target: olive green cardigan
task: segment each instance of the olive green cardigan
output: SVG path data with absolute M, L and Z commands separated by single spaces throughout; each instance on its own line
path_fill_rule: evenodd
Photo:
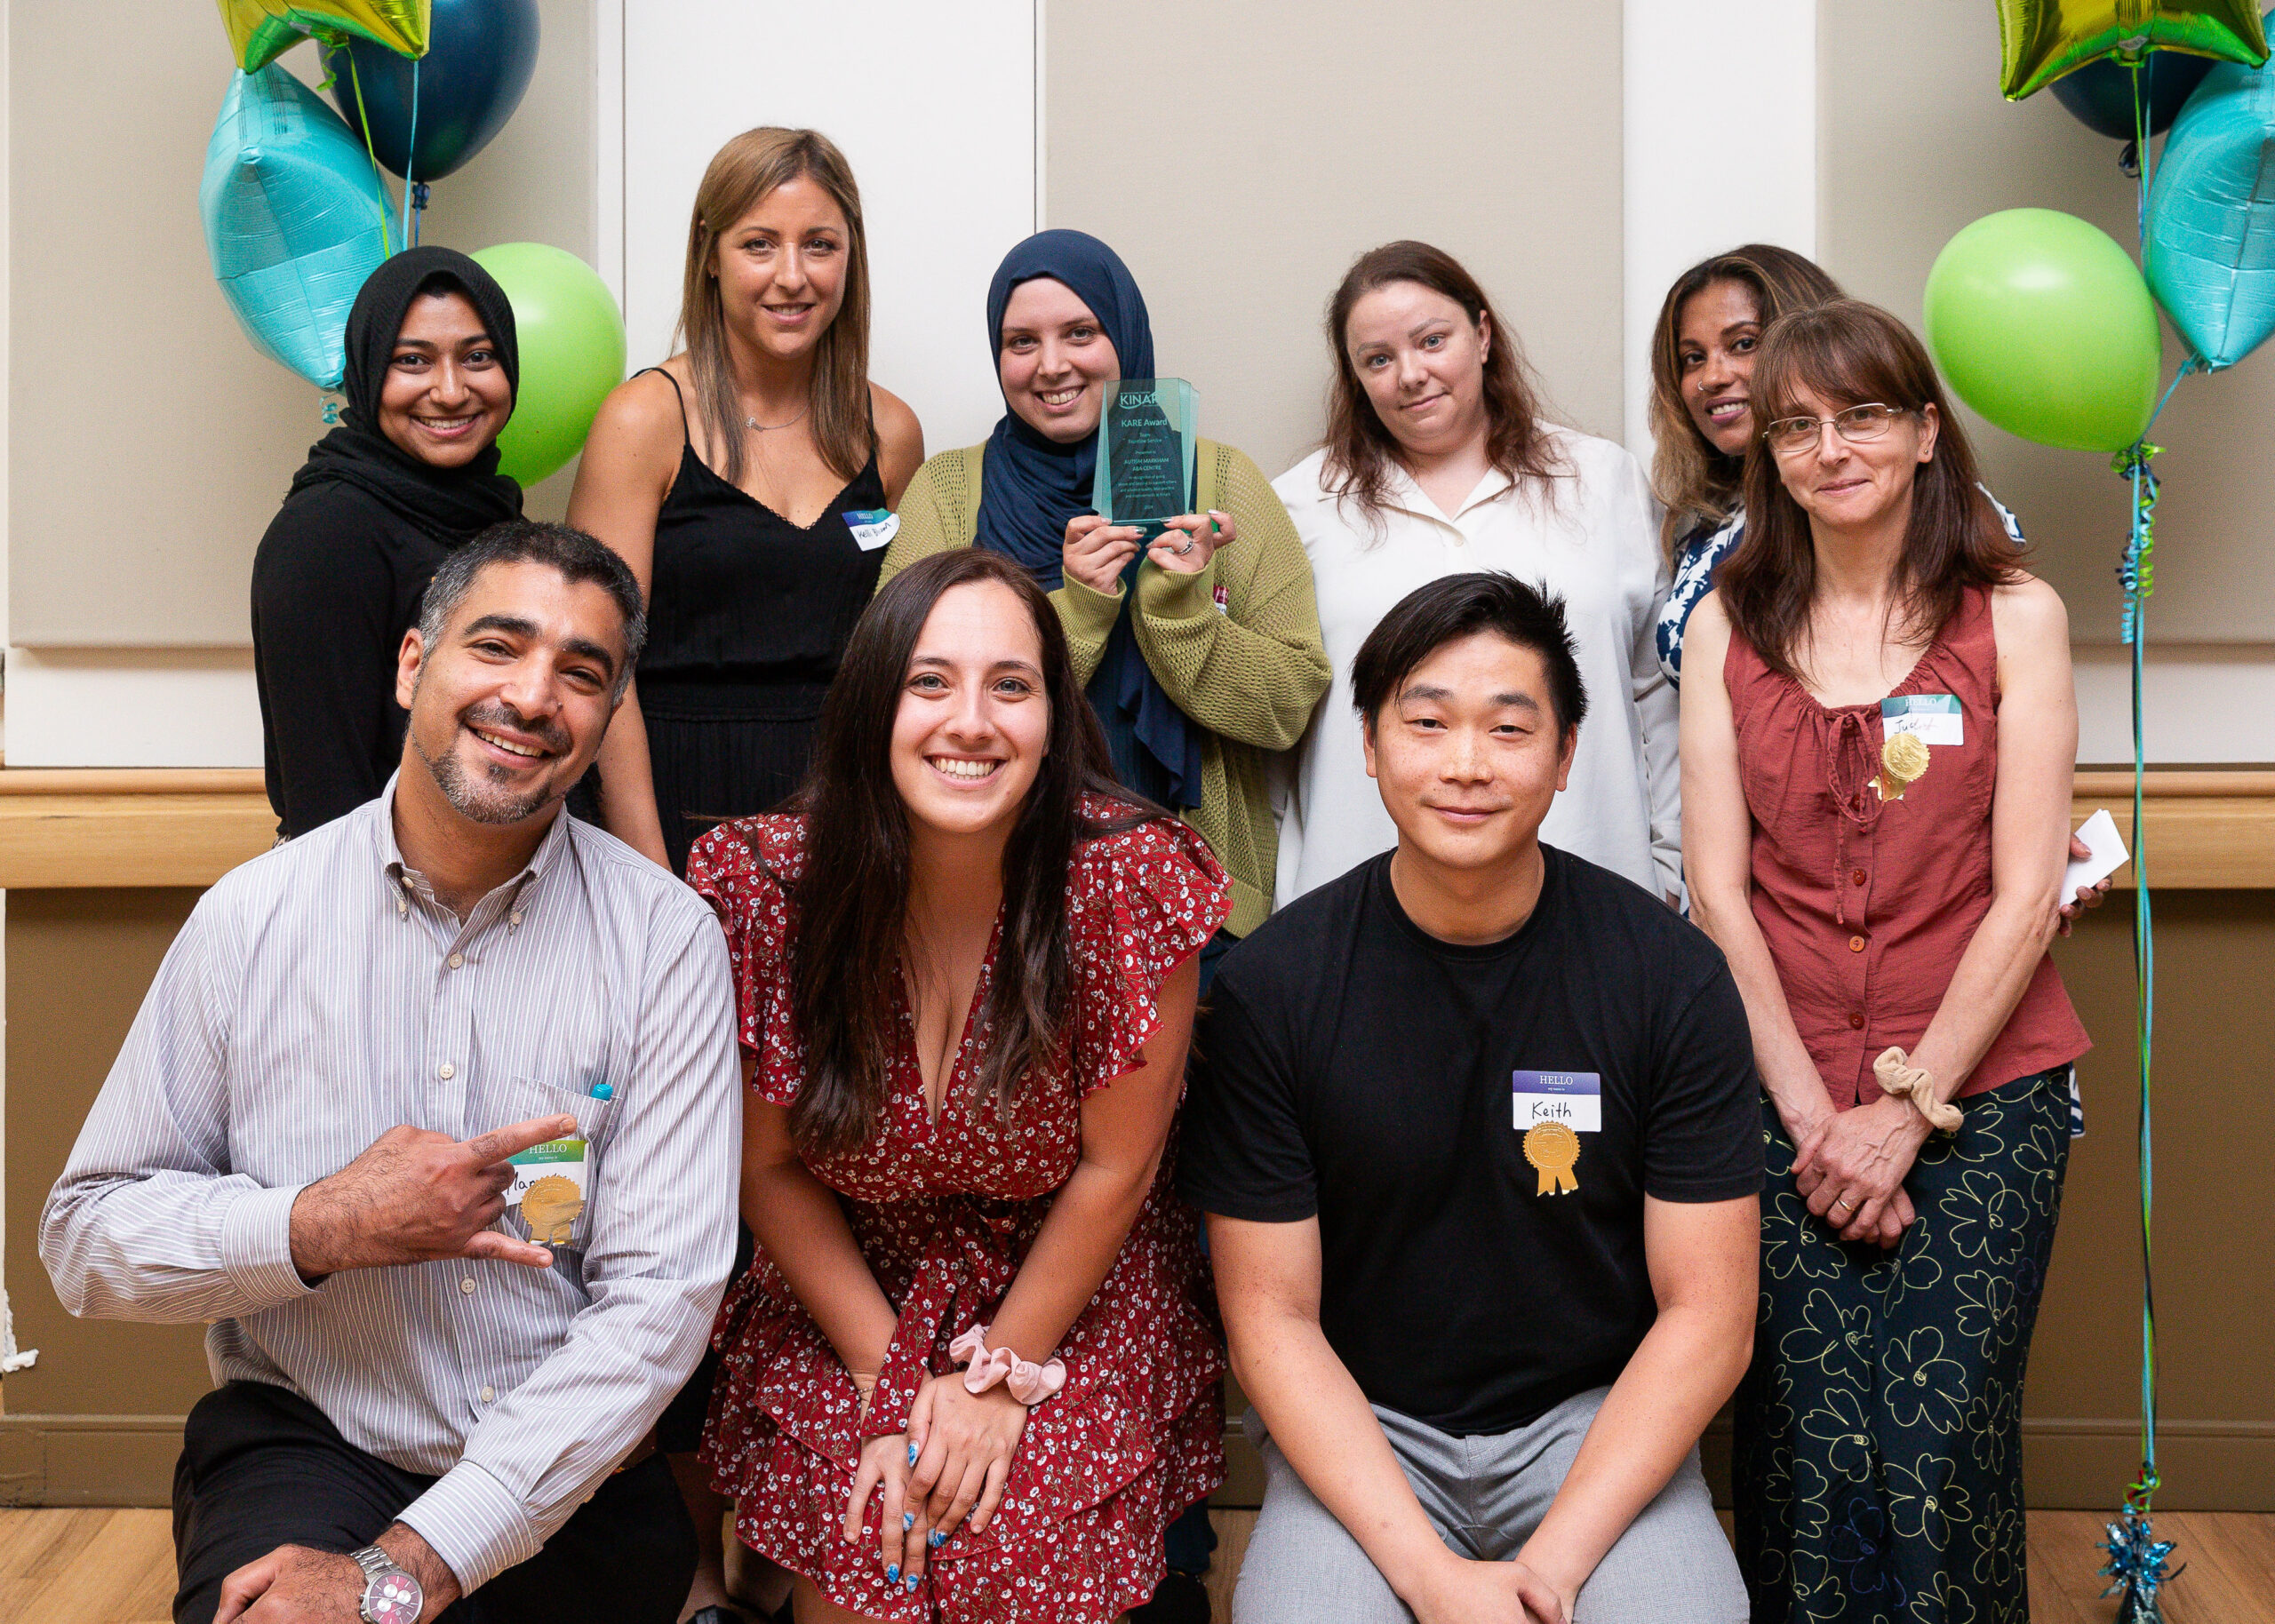
M 1266 754 L 1297 744 L 1332 677 L 1322 645 L 1309 560 L 1282 505 L 1255 463 L 1235 449 L 1201 439 L 1196 444 L 1197 505 L 1230 514 L 1237 535 L 1197 574 L 1177 574 L 1145 561 L 1137 574 L 1134 633 L 1139 649 L 1167 694 L 1203 732 L 1201 802 L 1181 815 L 1210 845 L 1233 880 L 1233 904 L 1225 929 L 1242 936 L 1270 914 L 1276 864 L 1277 829 L 1266 780 Z M 880 584 L 925 555 L 973 544 L 980 498 L 984 445 L 935 455 L 915 474 L 898 506 L 899 527 L 882 563 Z M 1070 577 L 1050 596 L 1058 609 L 1080 681 L 1090 681 L 1122 608 L 1122 593 L 1107 596 Z

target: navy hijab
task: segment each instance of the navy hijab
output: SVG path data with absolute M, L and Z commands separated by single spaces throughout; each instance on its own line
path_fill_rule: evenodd
M 1094 433 L 1069 445 L 1051 441 L 1008 409 L 986 443 L 976 541 L 1020 561 L 1046 592 L 1061 587 L 1066 527 L 1074 517 L 1091 513 L 1098 442 Z M 1136 573 L 1145 558 L 1142 549 L 1123 574 L 1123 606 L 1087 692 L 1107 736 L 1117 772 L 1128 786 L 1172 809 L 1197 804 L 1201 795 L 1201 733 L 1163 689 L 1138 648 L 1131 627 Z M 1025 282 L 1047 276 L 1064 284 L 1089 306 L 1117 354 L 1122 378 L 1154 377 L 1153 344 L 1145 299 L 1125 265 L 1109 246 L 1085 233 L 1056 228 L 1034 235 L 1007 254 L 990 284 L 987 305 L 990 364 L 999 373 L 1003 319 L 1012 291 Z

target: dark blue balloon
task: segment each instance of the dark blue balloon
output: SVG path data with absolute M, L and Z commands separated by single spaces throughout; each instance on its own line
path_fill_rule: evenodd
M 536 0 L 432 0 L 428 52 L 418 61 L 415 148 L 412 132 L 413 62 L 378 44 L 350 36 L 346 49 L 354 65 L 333 55 L 327 66 L 336 73 L 331 93 L 350 126 L 369 139 L 380 163 L 399 178 L 407 172 L 419 182 L 438 179 L 456 171 L 483 149 L 511 117 L 530 84 L 539 52 L 539 25 Z M 358 110 L 358 81 L 363 108 L 368 115 L 368 129 Z
M 2129 140 L 2135 137 L 2132 72 L 2111 58 L 2102 58 L 2055 81 L 2049 86 L 2057 101 L 2095 132 L 2114 139 Z M 2159 134 L 2170 125 L 2181 107 L 2215 63 L 2212 58 L 2183 52 L 2153 51 L 2148 53 L 2141 69 L 2149 134 Z

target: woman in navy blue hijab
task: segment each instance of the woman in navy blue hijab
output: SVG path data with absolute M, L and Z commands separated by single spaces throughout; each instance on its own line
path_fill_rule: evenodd
M 1080 231 L 1041 232 L 1012 248 L 992 279 L 986 314 L 991 355 L 1007 410 L 984 443 L 933 456 L 904 493 L 881 580 L 936 550 L 978 545 L 1010 554 L 1050 593 L 1123 784 L 1177 815 L 1207 840 L 1234 880 L 1234 908 L 1222 935 L 1237 939 L 1270 913 L 1278 837 L 1267 780 L 1267 756 L 1297 742 L 1329 681 L 1308 561 L 1286 511 L 1255 463 L 1232 445 L 1198 439 L 1190 508 L 1149 538 L 1136 526 L 1107 524 L 1094 510 L 1099 419 L 1108 393 L 1121 379 L 1155 377 L 1157 361 L 1145 299 L 1124 262 L 1105 243 Z
M 1122 604 L 1088 688 L 1123 783 L 1166 808 L 1177 810 L 1200 802 L 1201 772 L 1199 734 L 1148 666 L 1138 645 L 1130 611 L 1141 553 L 1136 527 L 1106 527 L 1092 508 L 1099 417 L 1106 388 L 1119 378 L 1154 377 L 1153 342 L 1144 298 L 1122 259 L 1103 241 L 1062 228 L 1030 236 L 1006 257 L 991 283 L 986 316 L 1009 408 L 985 447 L 986 478 L 975 524 L 975 542 L 1022 561 L 1047 592 L 1061 589 L 1070 565 L 1077 580 Z M 1170 532 L 1161 539 L 1178 563 L 1190 563 L 1191 533 Z M 1063 342 L 1046 351 L 1053 328 Z
M 1138 527 L 1108 524 L 1094 510 L 1098 422 L 1109 390 L 1121 380 L 1157 375 L 1147 306 L 1127 267 L 1108 245 L 1082 232 L 1042 231 L 1012 248 L 995 274 L 987 298 L 987 344 L 1007 410 L 985 443 L 936 454 L 918 473 L 902 498 L 880 583 L 930 553 L 977 544 L 1010 555 L 1050 594 L 1122 783 L 1178 816 L 1207 840 L 1233 880 L 1233 913 L 1199 957 L 1203 989 L 1221 952 L 1270 913 L 1278 833 L 1265 776 L 1268 754 L 1296 744 L 1329 684 L 1308 561 L 1285 509 L 1254 462 L 1233 447 L 1203 439 L 1196 442 L 1191 508 L 1149 542 Z M 1141 1624 L 1207 1620 L 1207 1596 L 1194 1577 L 1208 1564 L 1205 1509 L 1197 1508 L 1171 1529 L 1167 1575 L 1153 1598 L 1131 1614 Z

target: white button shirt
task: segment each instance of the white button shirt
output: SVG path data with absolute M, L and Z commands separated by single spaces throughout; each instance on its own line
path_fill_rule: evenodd
M 356 1448 L 437 1482 L 402 1513 L 468 1591 L 534 1553 L 647 1431 L 699 1359 L 733 1255 L 741 1101 L 730 974 L 717 920 L 690 889 L 605 832 L 560 815 L 524 870 L 459 919 L 403 862 L 392 832 L 393 780 L 379 799 L 238 867 L 205 894 L 171 948 L 42 1215 L 40 1251 L 64 1305 L 76 1314 L 164 1323 L 204 1321 L 213 1379 L 269 1381 L 308 1398 Z M 345 1270 L 309 1286 L 291 1260 L 290 1213 L 300 1189 L 342 1168 L 390 1126 L 407 1123 L 459 1138 L 549 1114 L 572 1114 L 588 1147 L 587 1200 L 548 1270 L 483 1259 Z M 526 1238 L 517 1211 L 492 1226 Z
M 1574 472 L 1555 482 L 1553 507 L 1492 471 L 1454 513 L 1444 513 L 1402 468 L 1393 467 L 1379 525 L 1322 488 L 1323 450 L 1274 480 L 1312 563 L 1324 643 L 1335 678 L 1283 781 L 1275 907 L 1281 907 L 1396 843 L 1396 831 L 1364 766 L 1360 720 L 1352 706 L 1352 665 L 1361 645 L 1388 609 L 1416 588 L 1449 574 L 1501 569 L 1562 598 L 1589 703 L 1566 791 L 1557 796 L 1540 831 L 1543 840 L 1624 876 L 1657 896 L 1682 896 L 1677 694 L 1658 665 L 1653 629 L 1669 583 L 1658 537 L 1658 512 L 1637 459 L 1614 442 L 1552 426 L 1546 431 Z

